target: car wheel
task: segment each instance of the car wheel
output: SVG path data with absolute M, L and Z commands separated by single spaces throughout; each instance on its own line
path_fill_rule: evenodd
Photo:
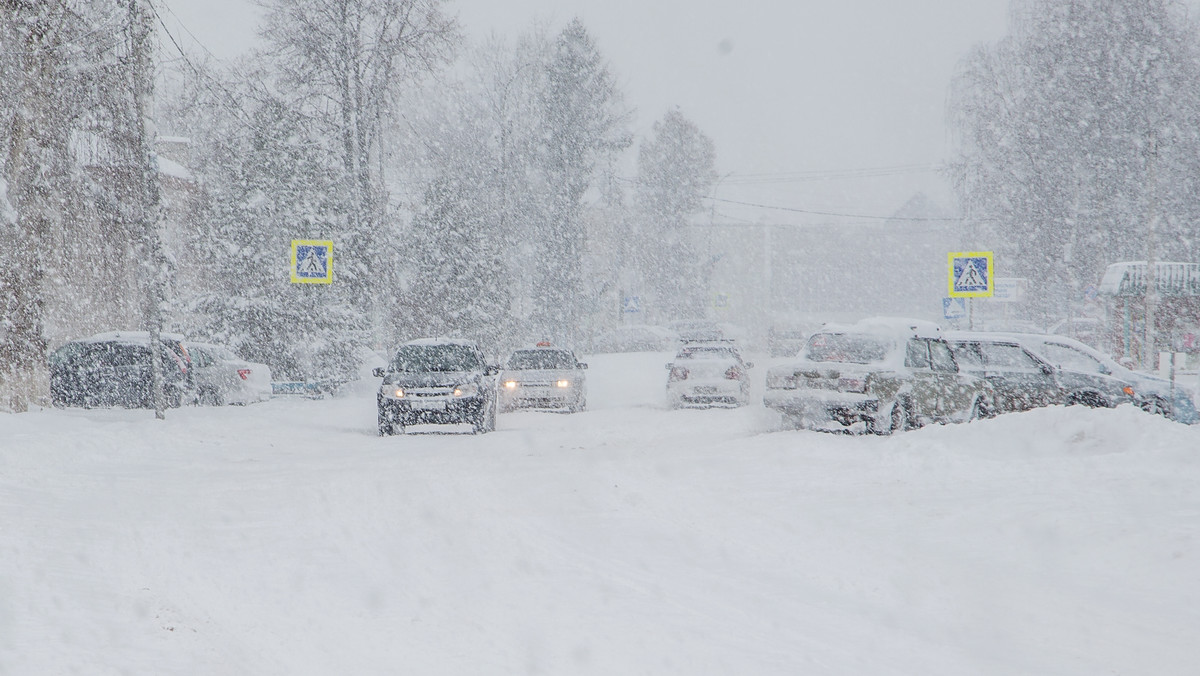
M 378 411 L 378 435 L 382 437 L 394 435 L 396 432 L 394 423 L 391 417 L 382 410 Z
M 1082 405 L 1093 408 L 1099 408 L 1108 407 L 1107 402 L 1102 399 L 1099 395 L 1093 392 L 1078 392 L 1069 396 L 1066 401 L 1066 406 L 1077 405 Z
M 804 428 L 803 419 L 801 416 L 796 414 L 782 413 L 781 416 L 781 428 L 784 430 L 799 430 Z
M 973 402 L 968 417 L 968 422 L 994 417 L 991 407 L 983 396 L 977 396 Z
M 496 414 L 495 404 L 492 405 L 479 413 L 478 417 L 472 421 L 473 431 L 474 434 L 483 434 L 495 430 Z
M 904 431 L 910 428 L 911 424 L 908 412 L 908 408 L 903 400 L 895 400 L 890 408 L 886 419 L 882 421 L 877 420 L 870 422 L 871 432 L 881 435 L 889 435 Z
M 1142 410 L 1153 415 L 1160 415 L 1164 417 L 1170 418 L 1171 414 L 1170 405 L 1164 400 L 1158 397 L 1155 397 L 1142 403 L 1141 406 Z

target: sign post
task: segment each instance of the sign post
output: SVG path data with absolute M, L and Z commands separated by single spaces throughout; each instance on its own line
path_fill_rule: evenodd
M 994 252 L 987 252 L 952 252 L 948 254 L 948 274 L 949 298 L 968 298 L 968 328 L 973 330 L 973 314 L 969 299 L 980 297 L 993 297 L 995 290 L 995 285 Z

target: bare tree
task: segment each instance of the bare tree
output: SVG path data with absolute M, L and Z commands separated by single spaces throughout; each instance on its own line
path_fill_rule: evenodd
M 1107 263 L 1145 258 L 1148 215 L 1157 211 L 1163 253 L 1193 258 L 1200 208 L 1193 197 L 1200 188 L 1200 95 L 1194 84 L 1200 76 L 1200 55 L 1195 28 L 1183 6 L 1170 0 L 1023 0 L 1014 4 L 1013 32 L 997 44 L 978 48 L 964 61 L 952 87 L 951 112 L 961 151 L 950 171 L 969 221 L 975 225 L 975 242 L 996 244 L 1011 274 L 1032 278 L 1032 298 L 1042 321 L 1064 313 L 1082 285 L 1098 279 Z
M 415 77 L 433 72 L 447 62 L 459 38 L 456 22 L 441 12 L 442 0 L 258 0 L 268 13 L 262 34 L 270 46 L 269 53 L 276 66 L 280 91 L 293 98 L 290 104 L 298 111 L 317 118 L 337 141 L 346 187 L 354 204 L 347 232 L 341 233 L 339 279 L 350 286 L 361 308 L 366 309 L 379 297 L 371 294 L 367 284 L 395 265 L 386 265 L 382 255 L 392 249 L 386 238 L 387 193 L 384 180 L 387 121 L 401 86 Z

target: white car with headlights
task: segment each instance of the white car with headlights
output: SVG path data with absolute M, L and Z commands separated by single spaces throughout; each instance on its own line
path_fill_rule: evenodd
M 562 410 L 569 412 L 577 412 L 586 409 L 586 363 L 579 362 L 571 350 L 552 346 L 546 343 L 539 343 L 536 347 L 515 350 L 505 362 L 500 381 L 500 408 L 505 411 L 522 408 Z
M 673 361 L 666 365 L 669 372 L 667 387 L 668 401 L 672 408 L 696 406 L 745 406 L 749 401 L 750 391 L 749 370 L 754 367 L 752 363 L 744 361 L 738 348 L 731 342 L 685 343 L 679 349 Z

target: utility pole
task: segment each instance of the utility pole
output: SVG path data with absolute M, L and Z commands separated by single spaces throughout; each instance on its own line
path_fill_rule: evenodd
M 141 221 L 145 298 L 145 322 L 149 328 L 151 361 L 152 399 L 156 419 L 165 419 L 166 405 L 163 374 L 164 348 L 161 338 L 166 286 L 167 263 L 162 240 L 161 217 L 161 192 L 155 146 L 155 129 L 152 117 L 154 76 L 153 60 L 154 10 L 150 0 L 128 0 L 130 16 L 130 75 L 134 120 L 135 144 L 131 180 L 141 188 L 135 193 L 140 199 L 140 208 L 137 213 Z
M 1145 319 L 1144 336 L 1141 365 L 1143 370 L 1154 370 L 1157 366 L 1154 361 L 1157 357 L 1155 329 L 1157 302 L 1157 279 L 1156 236 L 1158 212 L 1157 207 L 1157 183 L 1158 139 L 1156 130 L 1151 130 L 1149 138 L 1149 162 L 1148 173 L 1149 195 L 1147 210 L 1147 223 L 1148 227 L 1147 242 L 1147 255 L 1145 281 Z

